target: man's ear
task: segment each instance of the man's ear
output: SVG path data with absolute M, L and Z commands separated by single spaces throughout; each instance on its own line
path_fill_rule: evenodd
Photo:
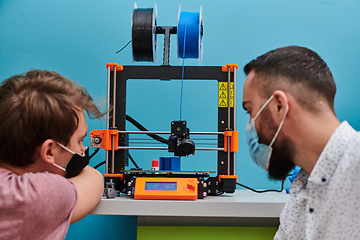
M 42 160 L 46 162 L 51 164 L 54 163 L 55 156 L 59 150 L 59 149 L 55 141 L 51 139 L 46 139 L 40 147 L 40 155 Z
M 275 122 L 278 124 L 283 120 L 288 109 L 289 100 L 287 96 L 284 92 L 280 90 L 276 90 L 273 94 L 274 95 L 274 99 L 271 104 L 270 109 L 271 112 Z

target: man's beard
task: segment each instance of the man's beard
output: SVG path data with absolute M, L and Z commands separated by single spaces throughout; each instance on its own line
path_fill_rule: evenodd
M 295 153 L 295 147 L 293 141 L 283 134 L 282 135 L 280 140 L 279 138 L 280 132 L 277 138 L 273 143 L 271 156 L 269 162 L 268 172 L 271 179 L 278 180 L 284 180 L 289 173 L 295 166 L 293 162 Z M 276 132 L 278 128 L 275 124 L 270 112 L 266 107 L 260 115 L 260 127 L 258 133 L 259 139 L 259 143 L 269 145 Z M 266 128 L 270 130 L 268 135 L 270 135 L 270 139 L 265 136 L 264 131 Z

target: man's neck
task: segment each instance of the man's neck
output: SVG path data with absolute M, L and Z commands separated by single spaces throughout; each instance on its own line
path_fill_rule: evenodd
M 329 112 L 329 113 L 322 114 L 316 115 L 316 117 L 310 115 L 308 116 L 302 116 L 298 123 L 296 127 L 296 132 L 294 140 L 296 143 L 297 148 L 296 149 L 295 164 L 305 170 L 310 175 L 317 161 L 325 147 L 328 142 L 333 134 L 340 124 L 339 120 L 337 119 L 335 115 Z

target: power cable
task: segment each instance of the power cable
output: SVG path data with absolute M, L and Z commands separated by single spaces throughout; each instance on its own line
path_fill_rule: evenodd
M 287 177 L 291 176 L 293 175 L 287 175 L 282 181 L 281 189 L 279 190 L 274 189 L 262 190 L 256 190 L 247 186 L 244 185 L 237 182 L 235 183 L 238 185 L 252 191 L 256 193 L 274 192 L 282 192 L 284 189 L 284 181 L 285 181 Z

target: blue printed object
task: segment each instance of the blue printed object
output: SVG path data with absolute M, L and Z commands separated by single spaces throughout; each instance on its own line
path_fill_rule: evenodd
M 159 160 L 159 170 L 162 171 L 180 171 L 180 157 L 160 157 Z

